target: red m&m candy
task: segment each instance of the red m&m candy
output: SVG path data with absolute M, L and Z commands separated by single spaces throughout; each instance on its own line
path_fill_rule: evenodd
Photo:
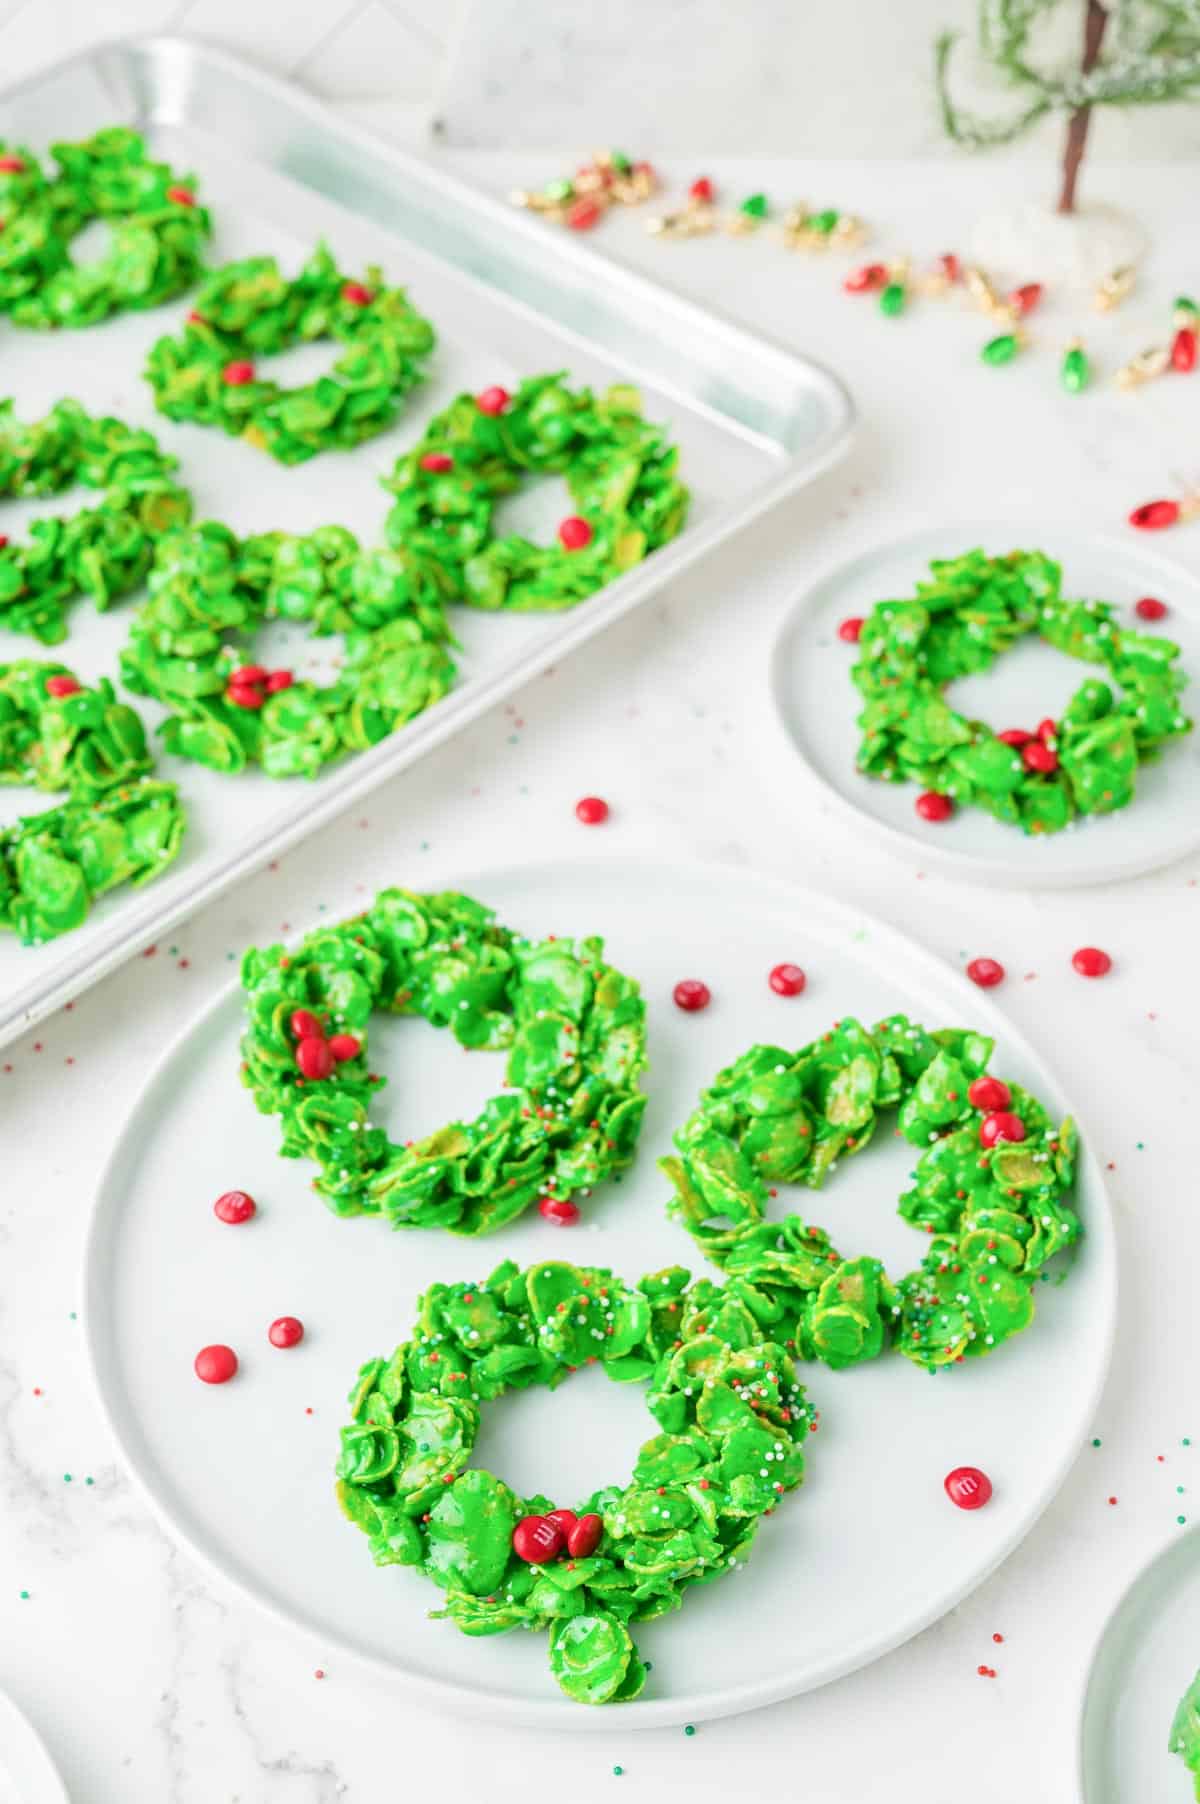
M 1077 950 L 1072 957 L 1072 965 L 1076 972 L 1088 978 L 1095 978 L 1105 975 L 1111 970 L 1112 962 L 1111 957 L 1102 949 L 1094 947 L 1085 947 Z
M 567 1533 L 567 1551 L 574 1558 L 586 1558 L 596 1551 L 603 1534 L 603 1521 L 598 1513 L 586 1513 Z
M 972 959 L 966 966 L 966 974 L 978 987 L 993 987 L 1001 982 L 1005 976 L 1005 969 L 999 961 L 985 957 Z
M 305 1078 L 312 1080 L 323 1080 L 331 1074 L 335 1063 L 334 1055 L 327 1040 L 307 1036 L 298 1042 L 295 1058 L 297 1067 Z
M 768 975 L 768 985 L 778 995 L 790 997 L 802 993 L 806 986 L 806 973 L 797 964 L 784 962 L 772 968 Z
M 240 1190 L 232 1190 L 220 1195 L 215 1201 L 213 1207 L 214 1213 L 221 1222 L 230 1225 L 239 1225 L 252 1218 L 256 1212 L 256 1203 L 248 1193 Z
M 553 1225 L 564 1226 L 574 1225 L 579 1221 L 581 1212 L 571 1200 L 547 1196 L 539 1200 L 539 1213 Z
M 992 1076 L 984 1075 L 972 1081 L 968 1088 L 968 1099 L 973 1107 L 990 1112 L 1006 1109 L 1011 1100 L 1011 1093 L 1006 1083 Z
M 677 1007 L 686 1012 L 694 1012 L 706 1008 L 711 1000 L 711 991 L 703 981 L 695 979 L 685 979 L 676 984 L 672 992 L 674 1001 Z
M 921 818 L 931 822 L 944 822 L 954 813 L 954 804 L 949 797 L 937 792 L 927 791 L 918 796 L 914 804 L 915 810 Z
M 304 1327 L 299 1319 L 291 1316 L 283 1316 L 272 1322 L 268 1330 L 268 1339 L 275 1348 L 286 1349 L 297 1345 L 304 1337 Z
M 509 404 L 511 397 L 506 389 L 498 385 L 493 385 L 480 392 L 475 399 L 480 412 L 493 416 L 501 414 Z
M 993 1493 L 993 1486 L 986 1473 L 975 1467 L 960 1467 L 951 1471 L 944 1479 L 944 1488 L 951 1501 L 963 1510 L 975 1510 L 987 1504 Z
M 238 1359 L 233 1349 L 222 1344 L 214 1344 L 202 1348 L 195 1357 L 194 1370 L 198 1378 L 207 1384 L 222 1384 L 232 1379 L 238 1371 Z
M 578 801 L 575 807 L 576 818 L 583 824 L 590 825 L 602 824 L 607 819 L 610 812 L 609 805 L 601 797 L 589 796 Z
M 565 1544 L 565 1537 L 561 1528 L 546 1517 L 537 1515 L 523 1517 L 513 1530 L 512 1543 L 514 1551 L 520 1559 L 532 1564 L 544 1564 L 556 1558 Z
M 1026 1138 L 1026 1130 L 1023 1120 L 1014 1113 L 1002 1110 L 987 1114 L 980 1124 L 979 1133 L 980 1144 L 987 1149 L 1002 1142 L 1019 1143 Z

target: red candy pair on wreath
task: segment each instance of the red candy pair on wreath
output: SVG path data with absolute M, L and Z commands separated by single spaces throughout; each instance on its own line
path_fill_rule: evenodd
M 289 1028 L 296 1041 L 295 1062 L 303 1078 L 319 1081 L 329 1077 L 337 1064 L 358 1056 L 361 1048 L 357 1037 L 349 1033 L 339 1032 L 327 1038 L 324 1023 L 309 1009 L 297 1009 L 290 1015 Z
M 557 1509 L 545 1515 L 529 1515 L 520 1520 L 513 1531 L 512 1546 L 518 1557 L 530 1564 L 547 1564 L 559 1557 L 564 1551 L 573 1559 L 589 1558 L 599 1544 L 603 1531 L 602 1517 L 591 1512 L 579 1518 L 569 1509 Z
M 268 696 L 290 688 L 295 680 L 293 673 L 285 669 L 270 670 L 260 665 L 252 664 L 239 667 L 230 673 L 225 693 L 226 699 L 236 706 L 254 711 L 263 707 Z
M 1023 762 L 1028 769 L 1047 775 L 1057 770 L 1059 762 L 1056 749 L 1058 732 L 1057 722 L 1048 717 L 1040 722 L 1034 733 L 1018 728 L 1007 729 L 996 736 L 1003 742 L 1020 750 Z

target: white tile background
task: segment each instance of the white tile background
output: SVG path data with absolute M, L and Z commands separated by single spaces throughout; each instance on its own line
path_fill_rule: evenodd
M 951 154 L 942 135 L 932 84 L 932 45 L 946 26 L 966 33 L 956 84 L 994 113 L 1005 113 L 1014 102 L 975 61 L 969 39 L 977 15 L 977 0 L 710 0 L 373 0 L 17 0 L 0 0 L 0 81 L 5 85 L 66 54 L 113 35 L 176 31 L 223 46 L 352 110 L 367 123 L 402 138 L 419 137 L 436 116 L 449 144 L 565 148 L 616 142 L 640 153 L 669 150 L 895 157 Z M 1102 110 L 1095 119 L 1093 155 L 1113 161 L 1200 152 L 1200 102 Z M 1064 0 L 1039 35 L 1039 56 L 1075 58 L 1083 0 Z M 1062 123 L 1051 118 L 1021 143 L 1017 155 L 1043 160 L 1056 157 Z

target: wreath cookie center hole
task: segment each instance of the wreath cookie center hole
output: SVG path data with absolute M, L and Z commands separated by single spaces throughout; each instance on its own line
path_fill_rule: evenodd
M 247 353 L 260 379 L 274 383 L 286 391 L 306 387 L 331 374 L 333 363 L 346 352 L 346 345 L 331 337 L 323 337 L 269 352 L 257 350 Z
M 457 1119 L 468 1123 L 482 1113 L 489 1099 L 504 1092 L 508 1052 L 465 1048 L 447 1031 L 432 1029 L 421 1017 L 392 1015 L 377 1010 L 370 1023 L 370 1067 L 388 1080 L 372 1101 L 371 1117 L 398 1144 L 422 1140 L 446 1124 L 446 1096 L 453 1095 Z
M 70 239 L 69 252 L 71 261 L 76 268 L 102 262 L 113 252 L 114 238 L 111 222 L 103 219 L 91 219 Z
M 946 688 L 943 695 L 950 706 L 968 719 L 982 721 L 997 733 L 1019 726 L 1032 733 L 1046 717 L 1058 721 L 1081 684 L 1095 673 L 1093 668 L 1065 654 L 1030 632 L 996 658 L 988 670 L 956 678 Z
M 914 1228 L 896 1213 L 895 1198 L 910 1187 L 917 1149 L 893 1132 L 896 1126 L 896 1109 L 884 1109 L 864 1156 L 843 1158 L 819 1192 L 803 1184 L 776 1184 L 765 1217 L 775 1224 L 794 1213 L 808 1223 L 821 1223 L 835 1245 L 863 1241 L 889 1270 L 902 1270 L 913 1262 Z
M 646 1409 L 644 1385 L 614 1383 L 598 1365 L 581 1367 L 554 1390 L 537 1384 L 490 1401 L 482 1412 L 471 1464 L 496 1474 L 521 1497 L 541 1495 L 551 1498 L 557 1507 L 573 1509 L 605 1485 L 628 1482 L 640 1448 L 657 1429 Z
M 497 500 L 493 507 L 492 528 L 494 537 L 519 536 L 539 545 L 555 545 L 558 524 L 578 513 L 578 505 L 572 498 L 565 479 L 560 474 L 527 475 L 518 490 Z
M 309 682 L 321 688 L 330 687 L 339 680 L 345 661 L 345 641 L 340 633 L 316 637 L 307 623 L 275 619 L 260 624 L 238 652 L 238 664 L 250 662 L 291 672 L 297 682 Z

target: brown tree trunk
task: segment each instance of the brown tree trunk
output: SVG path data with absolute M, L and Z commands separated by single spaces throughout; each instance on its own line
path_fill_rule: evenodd
M 1075 210 L 1076 187 L 1090 125 L 1091 106 L 1082 106 L 1072 114 L 1069 121 L 1063 159 L 1062 184 L 1057 209 L 1060 214 L 1072 214 Z M 1087 75 L 1097 63 L 1109 15 L 1099 0 L 1087 0 L 1084 28 L 1084 43 L 1080 72 Z

